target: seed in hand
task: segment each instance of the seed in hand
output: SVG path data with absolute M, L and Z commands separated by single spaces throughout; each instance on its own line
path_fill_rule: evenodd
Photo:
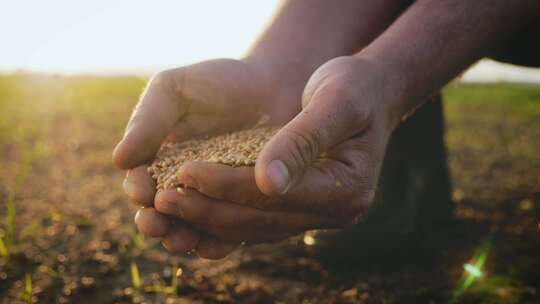
M 149 173 L 156 182 L 157 190 L 174 189 L 181 187 L 176 178 L 178 170 L 185 162 L 192 161 L 204 161 L 218 163 L 228 165 L 235 167 L 244 166 L 254 166 L 258 155 L 264 145 L 278 130 L 278 128 L 266 127 L 259 127 L 252 129 L 244 130 L 225 134 L 205 139 L 196 139 L 177 143 L 171 142 L 163 144 L 158 153 L 155 160 L 148 169 Z

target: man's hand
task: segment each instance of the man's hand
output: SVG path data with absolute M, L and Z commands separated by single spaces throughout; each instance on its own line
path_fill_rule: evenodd
M 131 169 L 152 160 L 164 140 L 177 141 L 222 133 L 247 127 L 256 123 L 262 115 L 275 114 L 270 110 L 275 108 L 273 103 L 288 97 L 275 95 L 277 92 L 272 92 L 272 80 L 252 65 L 241 61 L 226 59 L 219 59 L 170 70 L 159 73 L 152 78 L 148 86 L 128 123 L 124 137 L 114 150 L 113 158 L 117 166 L 123 169 Z M 287 104 L 281 105 L 286 108 Z
M 256 65 L 242 61 L 222 59 L 209 61 L 160 73 L 153 77 L 135 110 L 127 126 L 124 137 L 117 146 L 113 154 L 113 159 L 118 167 L 129 170 L 124 183 L 124 190 L 132 200 L 145 207 L 137 213 L 136 221 L 141 231 L 150 236 L 158 236 L 169 235 L 164 244 L 173 251 L 186 251 L 197 250 L 203 257 L 219 257 L 219 252 L 231 246 L 191 228 L 180 221 L 172 221 L 154 210 L 155 184 L 147 172 L 147 164 L 151 162 L 164 140 L 179 141 L 222 133 L 253 126 L 264 115 L 269 116 L 272 124 L 283 124 L 300 109 L 299 102 L 292 102 L 301 98 L 301 88 L 287 87 L 287 91 L 275 89 L 275 82 L 266 71 L 259 69 Z
M 223 165 L 200 162 L 186 163 L 178 173 L 178 178 L 188 189 L 180 193 L 174 190 L 169 190 L 158 193 L 155 202 L 155 209 L 163 214 L 182 219 L 193 227 L 229 244 L 241 242 L 254 243 L 277 241 L 310 229 L 343 227 L 351 223 L 369 207 L 374 195 L 387 142 L 392 131 L 399 121 L 398 117 L 386 108 L 387 100 L 395 97 L 386 78 L 387 72 L 382 64 L 358 59 L 354 57 L 340 57 L 325 64 L 315 72 L 306 86 L 303 97 L 303 110 L 268 142 L 259 156 L 255 168 L 249 167 L 234 168 Z M 165 236 L 165 243 L 173 243 L 169 236 Z
M 312 72 L 329 59 L 345 54 L 350 54 L 366 46 L 400 13 L 407 0 L 364 1 L 346 0 L 337 5 L 323 0 L 308 1 L 284 1 L 272 23 L 259 38 L 243 61 L 221 60 L 211 61 L 158 74 L 151 82 L 129 124 L 124 138 L 114 152 L 115 163 L 121 168 L 130 169 L 124 185 L 125 190 L 132 199 L 146 206 L 152 206 L 156 186 L 146 172 L 145 164 L 151 160 L 165 138 L 178 140 L 224 132 L 251 125 L 261 113 L 269 115 L 274 124 L 284 124 L 300 111 L 301 92 Z M 188 227 L 180 225 L 170 229 L 168 219 L 151 208 L 141 209 L 136 218 L 140 229 L 148 235 L 168 235 L 164 242 L 168 248 L 178 252 L 194 249 L 203 257 L 221 257 L 231 248 L 208 236 L 201 237 L 200 233 Z

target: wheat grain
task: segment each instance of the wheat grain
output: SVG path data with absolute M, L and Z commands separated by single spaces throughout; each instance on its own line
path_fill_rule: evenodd
M 156 186 L 158 190 L 167 189 L 176 189 L 181 187 L 176 178 L 178 170 L 185 162 L 194 161 L 204 161 L 223 164 L 235 167 L 244 166 L 254 166 L 258 155 L 265 143 L 277 132 L 278 128 L 264 127 L 257 128 L 239 131 L 221 135 L 205 139 L 191 140 L 178 143 L 166 143 L 162 145 L 155 159 L 148 169 L 148 172 L 156 182 Z

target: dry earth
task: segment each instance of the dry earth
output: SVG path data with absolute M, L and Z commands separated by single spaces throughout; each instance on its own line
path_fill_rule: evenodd
M 456 227 L 444 240 L 445 245 L 434 252 L 417 251 L 408 256 L 397 252 L 368 261 L 365 265 L 348 265 L 346 269 L 325 264 L 305 253 L 300 239 L 293 239 L 281 244 L 244 248 L 223 261 L 213 262 L 200 260 L 191 256 L 171 256 L 164 251 L 158 241 L 144 238 L 136 233 L 132 221 L 134 207 L 129 205 L 120 188 L 123 174 L 111 165 L 110 153 L 144 84 L 145 79 L 40 76 L 17 74 L 0 77 L 0 237 L 0 303 L 127 303 L 131 302 L 208 303 L 446 303 L 452 300 L 462 303 L 540 303 L 540 146 L 540 87 L 523 85 L 453 85 L 445 91 L 449 149 L 456 208 Z M 463 267 L 485 243 L 486 238 L 491 246 L 481 278 L 475 281 L 459 298 L 454 298 L 464 275 Z

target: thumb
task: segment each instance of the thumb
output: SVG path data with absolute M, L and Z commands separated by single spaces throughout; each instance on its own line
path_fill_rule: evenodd
M 303 99 L 304 108 L 297 116 L 286 125 L 265 145 L 258 158 L 255 168 L 255 176 L 257 185 L 260 191 L 269 196 L 285 194 L 289 188 L 299 182 L 302 178 L 306 169 L 324 153 L 336 145 L 360 132 L 366 124 L 365 119 L 361 119 L 358 114 L 358 106 L 349 90 L 339 85 L 319 85 L 308 93 L 309 83 Z

